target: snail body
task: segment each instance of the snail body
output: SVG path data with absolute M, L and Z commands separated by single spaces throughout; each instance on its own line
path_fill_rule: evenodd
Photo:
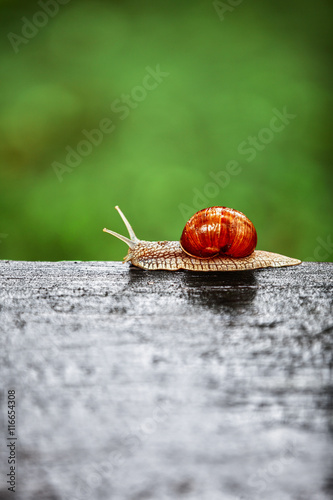
M 139 240 L 136 236 L 130 224 L 120 209 L 116 206 L 116 210 L 118 211 L 128 230 L 130 239 L 113 231 L 104 228 L 104 232 L 111 234 L 126 243 L 129 247 L 128 253 L 123 262 L 130 262 L 137 267 L 148 270 L 168 270 L 172 271 L 181 269 L 193 271 L 226 271 L 249 270 L 262 268 L 290 266 L 300 264 L 300 260 L 270 252 L 255 250 L 257 239 L 257 233 L 251 221 L 243 213 L 224 207 L 213 207 L 201 210 L 192 217 L 185 226 L 180 242 L 176 241 L 160 241 L 154 242 Z

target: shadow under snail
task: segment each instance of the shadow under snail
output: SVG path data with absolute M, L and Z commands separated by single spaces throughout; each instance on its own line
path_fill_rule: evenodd
M 257 242 L 257 234 L 253 224 L 243 213 L 230 208 L 217 206 L 203 209 L 194 214 L 185 225 L 180 241 L 160 241 L 154 242 L 139 240 L 136 236 L 130 224 L 117 205 L 116 209 L 124 222 L 129 233 L 130 239 L 106 228 L 102 229 L 126 243 L 129 247 L 128 253 L 124 259 L 124 262 L 130 261 L 133 265 L 146 270 L 168 270 L 173 271 L 183 269 L 193 271 L 226 271 L 249 270 L 271 267 L 291 266 L 301 264 L 300 260 L 270 252 L 255 250 Z

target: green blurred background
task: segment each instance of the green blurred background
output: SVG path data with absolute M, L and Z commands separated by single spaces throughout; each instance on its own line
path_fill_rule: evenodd
M 37 1 L 1 0 L 0 5 L 1 40 L 0 147 L 0 258 L 30 260 L 120 260 L 127 252 L 126 245 L 102 232 L 103 227 L 127 234 L 113 205 L 120 205 L 140 238 L 152 240 L 179 239 L 187 214 L 206 206 L 225 205 L 243 211 L 254 223 L 258 232 L 258 248 L 277 252 L 307 260 L 333 260 L 333 250 L 321 244 L 332 236 L 331 111 L 331 48 L 330 21 L 332 10 L 329 1 L 232 1 L 224 3 L 196 1 L 103 1 L 53 0 Z M 87 140 L 83 132 L 97 129 L 104 119 L 111 119 L 114 129 L 104 134 L 99 145 L 82 146 L 81 141 Z M 295 117 L 278 132 L 261 131 L 269 126 L 276 109 L 282 112 L 284 108 Z M 233 159 L 238 164 L 237 171 L 223 186 L 212 185 L 210 172 L 221 173 Z M 154 89 L 142 90 L 142 82 L 155 83 L 147 74 L 147 67 L 154 71 L 158 65 L 165 75 Z M 67 147 L 86 152 L 72 169 L 66 165 Z M 259 140 L 256 154 L 244 153 L 248 139 L 259 135 L 264 141 Z M 120 105 L 127 95 L 132 96 L 126 112 Z M 68 170 L 59 174 L 59 164 Z

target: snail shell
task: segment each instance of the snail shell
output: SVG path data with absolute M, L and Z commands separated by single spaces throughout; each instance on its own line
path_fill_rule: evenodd
M 224 207 L 214 207 L 202 210 L 195 214 L 186 225 L 180 242 L 176 241 L 161 241 L 153 242 L 138 239 L 135 234 L 130 224 L 117 205 L 116 209 L 124 222 L 129 233 L 130 238 L 104 228 L 104 231 L 116 237 L 127 244 L 129 249 L 123 262 L 130 262 L 137 267 L 148 270 L 164 270 L 173 271 L 182 269 L 192 271 L 226 271 L 249 270 L 271 267 L 291 266 L 301 264 L 300 260 L 270 252 L 255 250 L 257 238 L 256 232 L 252 223 L 243 213 Z M 199 248 L 200 253 L 203 257 L 187 252 L 198 252 L 193 247 L 201 246 L 205 238 L 208 242 L 208 249 Z M 189 236 L 193 228 L 195 235 Z M 213 230 L 216 229 L 216 236 Z M 207 256 L 208 252 L 212 256 Z
M 248 257 L 254 250 L 257 243 L 257 234 L 253 224 L 242 212 L 229 208 L 216 206 L 201 210 L 192 216 L 186 224 L 183 231 L 180 241 L 181 247 L 188 255 L 202 259 L 211 258 L 218 255 L 223 255 L 235 258 Z

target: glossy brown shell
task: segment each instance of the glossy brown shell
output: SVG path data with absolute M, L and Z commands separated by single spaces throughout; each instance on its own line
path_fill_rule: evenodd
M 257 234 L 253 223 L 242 213 L 236 210 L 225 207 L 212 207 L 201 210 L 192 216 L 186 224 L 181 237 L 180 242 L 182 249 L 189 255 L 199 258 L 204 259 L 219 255 L 237 258 L 245 257 L 251 254 L 255 249 L 257 242 Z

